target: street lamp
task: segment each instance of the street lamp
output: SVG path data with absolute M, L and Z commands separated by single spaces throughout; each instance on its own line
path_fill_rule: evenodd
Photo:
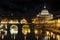
M 31 32 L 30 31 L 29 25 L 23 25 L 22 30 L 23 35 L 24 33 L 24 40 L 26 40 L 26 35 Z
M 18 35 L 18 29 L 17 25 L 12 25 L 10 28 L 10 32 L 12 36 L 13 34 L 14 38 L 15 40 L 17 33 Z

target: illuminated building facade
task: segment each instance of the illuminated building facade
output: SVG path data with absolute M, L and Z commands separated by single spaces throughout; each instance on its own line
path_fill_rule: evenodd
M 49 12 L 46 8 L 46 6 L 44 6 L 44 9 L 40 12 L 42 13 L 39 13 L 38 12 L 37 17 L 43 18 L 41 19 L 45 18 L 45 20 L 49 20 L 53 19 L 53 14 L 49 13 Z

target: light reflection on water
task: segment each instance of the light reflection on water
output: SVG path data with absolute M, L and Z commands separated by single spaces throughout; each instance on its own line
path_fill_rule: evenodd
M 57 35 L 58 40 L 60 40 L 60 35 Z
M 60 35 L 55 34 L 52 32 L 46 31 L 45 38 L 49 38 L 49 40 L 52 35 L 54 39 L 55 37 L 55 35 L 57 39 L 60 40 Z
M 55 40 L 60 40 L 60 35 L 55 34 L 52 32 L 49 33 L 49 31 L 46 31 L 47 36 L 50 37 L 48 36 L 52 37 L 53 35 L 53 38 L 57 39 Z

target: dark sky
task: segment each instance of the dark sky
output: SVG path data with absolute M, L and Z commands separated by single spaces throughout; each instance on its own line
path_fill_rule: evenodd
M 14 17 L 20 17 L 24 16 L 25 17 L 29 17 L 36 16 L 43 8 L 44 4 L 48 5 L 47 6 L 47 10 L 48 9 L 50 13 L 55 14 L 53 15 L 60 14 L 56 12 L 60 11 L 60 1 L 58 0 L 3 0 L 1 1 L 0 2 L 0 15 L 3 16 L 7 16 L 5 17 L 11 16 L 11 13 L 13 13 Z

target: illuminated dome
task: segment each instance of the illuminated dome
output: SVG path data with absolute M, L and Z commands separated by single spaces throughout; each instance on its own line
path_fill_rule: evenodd
M 41 15 L 49 15 L 49 14 L 48 10 L 42 10 L 41 13 Z
M 45 5 L 44 8 L 41 12 L 42 13 L 38 12 L 40 13 L 36 16 L 38 17 L 42 15 L 49 15 L 49 11 L 45 8 L 47 7 Z
M 49 19 L 53 19 L 53 15 L 49 13 L 49 12 L 46 8 L 46 6 L 44 6 L 44 9 L 40 12 L 42 13 L 39 12 L 37 16 L 38 17 L 43 17 L 47 19 L 48 20 Z

